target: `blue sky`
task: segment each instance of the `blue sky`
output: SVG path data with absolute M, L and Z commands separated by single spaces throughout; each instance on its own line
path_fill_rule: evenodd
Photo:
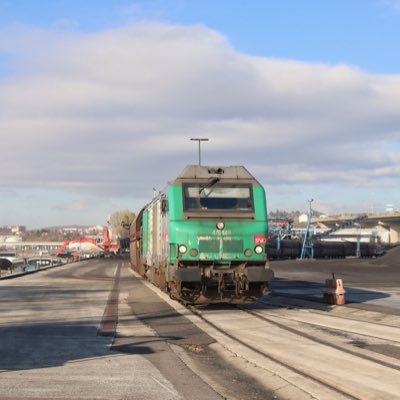
M 343 63 L 357 66 L 367 71 L 377 73 L 398 73 L 400 66 L 400 57 L 396 51 L 400 44 L 399 26 L 400 14 L 400 2 L 396 0 L 299 0 L 255 0 L 251 1 L 233 0 L 159 0 L 151 1 L 87 0 L 82 2 L 75 0 L 41 1 L 27 0 L 0 0 L 0 25 L 25 24 L 36 26 L 57 26 L 91 32 L 118 26 L 131 21 L 154 20 L 186 25 L 203 24 L 224 34 L 238 51 L 254 55 L 266 56 L 332 64 Z
M 267 188 L 269 209 L 307 209 L 307 199 L 315 198 L 315 208 L 328 213 L 382 211 L 388 202 L 399 209 L 400 120 L 400 0 L 210 1 L 128 1 L 106 0 L 66 1 L 0 0 L 0 134 L 6 154 L 0 182 L 0 224 L 25 224 L 29 227 L 64 224 L 104 224 L 109 214 L 118 209 L 138 210 L 151 196 L 153 187 L 160 188 L 188 163 L 196 162 L 197 150 L 188 139 L 196 134 L 211 137 L 203 150 L 203 161 L 210 164 L 245 164 Z

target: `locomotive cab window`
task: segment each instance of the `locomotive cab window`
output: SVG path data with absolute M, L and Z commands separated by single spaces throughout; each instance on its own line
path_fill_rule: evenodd
M 253 203 L 252 186 L 249 184 L 242 184 L 210 182 L 213 184 L 192 183 L 183 185 L 184 201 L 184 207 L 185 211 L 234 211 L 253 212 Z

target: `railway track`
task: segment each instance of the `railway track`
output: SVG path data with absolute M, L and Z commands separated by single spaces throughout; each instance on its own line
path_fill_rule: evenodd
M 231 351 L 262 369 L 275 373 L 313 398 L 357 399 L 364 400 L 398 398 L 398 382 L 400 378 L 400 318 L 391 324 L 374 320 L 373 314 L 367 316 L 362 312 L 350 316 L 310 309 L 300 311 L 281 306 L 269 304 L 261 301 L 251 306 L 240 306 L 221 308 L 199 309 L 190 307 L 191 312 L 201 319 L 203 323 L 213 330 L 218 341 Z
M 292 318 L 285 316 L 279 316 L 239 307 L 243 311 L 287 331 L 319 344 L 327 346 L 384 366 L 396 370 L 400 371 L 400 362 L 386 361 L 372 352 L 363 350 L 368 347 L 367 340 L 379 340 L 382 346 L 395 346 L 400 345 L 400 340 L 399 331 L 396 327 L 397 333 L 391 332 L 383 338 L 375 335 L 371 335 L 367 333 L 357 333 L 353 330 L 333 328 L 330 324 L 326 325 L 305 321 L 301 321 L 297 318 Z M 333 343 L 331 339 L 332 335 L 345 340 L 342 344 Z M 313 334 L 309 333 L 303 330 L 305 326 L 316 333 Z M 379 326 L 379 324 L 373 323 L 368 323 L 372 325 Z M 393 339 L 387 339 L 387 336 L 393 336 Z M 278 323 L 277 319 L 283 321 Z M 339 317 L 332 317 L 337 320 Z M 298 327 L 293 327 L 294 323 Z
M 260 299 L 248 308 L 242 307 L 246 311 L 262 311 L 263 315 L 276 316 L 278 315 L 272 311 L 279 311 L 279 318 L 305 323 L 311 326 L 322 326 L 333 329 L 339 324 L 341 327 L 341 331 L 368 336 L 372 338 L 379 338 L 391 340 L 400 343 L 399 331 L 400 329 L 400 317 L 393 315 L 380 313 L 372 311 L 363 311 L 342 307 L 336 307 L 324 305 L 314 308 L 306 305 L 311 303 L 305 301 L 306 307 L 303 305 L 292 306 L 286 302 L 272 302 Z M 310 322 L 310 316 L 318 316 L 319 322 Z M 375 331 L 375 334 L 370 333 Z
M 320 315 L 326 315 L 327 313 L 335 315 L 340 314 L 340 319 L 348 319 L 352 321 L 363 322 L 379 323 L 380 326 L 391 326 L 400 328 L 400 322 L 399 313 L 395 314 L 386 313 L 371 311 L 366 311 L 360 314 L 361 309 L 352 307 L 348 305 L 344 307 L 339 307 L 328 305 L 324 303 L 313 300 L 306 300 L 297 297 L 275 294 L 266 298 L 257 300 L 256 304 L 260 304 L 265 308 L 275 309 L 300 310 L 311 310 Z
M 357 399 L 361 400 L 392 399 L 399 398 L 398 384 L 400 377 L 400 316 L 387 314 L 350 307 L 334 307 L 315 302 L 277 296 L 270 296 L 248 306 L 212 305 L 208 307 L 183 306 L 157 290 L 152 284 L 143 281 L 166 301 L 215 339 L 231 356 L 231 361 L 237 368 L 239 364 L 245 373 L 249 373 L 269 389 L 275 391 L 277 399 Z

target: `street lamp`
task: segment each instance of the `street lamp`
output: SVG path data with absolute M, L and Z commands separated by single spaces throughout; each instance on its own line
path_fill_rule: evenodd
M 194 141 L 198 141 L 198 164 L 200 167 L 201 163 L 201 142 L 204 141 L 209 141 L 209 139 L 207 138 L 192 138 L 189 140 Z

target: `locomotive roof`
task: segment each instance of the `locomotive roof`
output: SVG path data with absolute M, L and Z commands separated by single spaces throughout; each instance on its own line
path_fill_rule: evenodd
M 223 179 L 255 179 L 253 175 L 243 166 L 209 166 L 191 165 L 187 165 L 183 170 L 177 177 L 176 180 L 183 179 L 199 179 L 203 178 L 205 179 L 213 177 L 219 177 Z

